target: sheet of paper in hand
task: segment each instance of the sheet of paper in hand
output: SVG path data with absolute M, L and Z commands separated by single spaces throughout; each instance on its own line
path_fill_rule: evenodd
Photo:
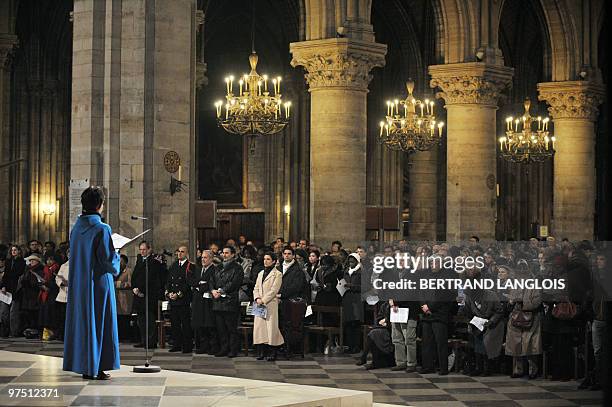
M 470 322 L 470 324 L 471 324 L 481 331 L 485 330 L 484 329 L 484 324 L 489 320 L 474 316 Z
M 0 291 L 0 302 L 2 302 L 8 305 L 10 305 L 12 301 L 12 294 L 9 292 L 4 293 Z
M 258 305 L 255 301 L 252 306 L 251 315 L 265 319 L 267 318 L 267 307 L 264 305 Z
M 132 238 L 128 238 L 117 233 L 113 233 L 111 236 L 112 241 L 115 249 L 121 249 L 125 247 L 136 240 L 137 239 L 145 234 L 151 230 L 147 228 L 147 230 L 137 235 Z
M 396 312 L 392 307 L 390 314 L 390 322 L 395 323 L 407 323 L 409 315 L 409 308 L 397 308 Z
M 347 291 L 345 279 L 340 279 L 342 280 L 339 280 L 337 285 L 336 287 L 341 296 L 343 296 L 346 291 Z
M 313 314 L 312 307 L 311 305 L 308 305 L 305 312 L 305 317 L 307 317 Z

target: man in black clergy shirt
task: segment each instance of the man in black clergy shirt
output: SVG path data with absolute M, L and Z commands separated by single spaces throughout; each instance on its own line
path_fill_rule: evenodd
M 191 298 L 191 290 L 187 280 L 187 275 L 197 267 L 188 260 L 188 251 L 186 246 L 180 246 L 177 251 L 177 259 L 170 267 L 165 288 L 165 297 L 169 300 L 172 331 L 174 343 L 169 352 L 175 352 L 192 353 L 193 343 L 190 319 L 191 310 L 190 306 Z
M 291 357 L 292 349 L 299 349 L 303 353 L 303 327 L 304 317 L 307 305 L 305 300 L 309 294 L 309 283 L 306 279 L 305 274 L 295 259 L 295 250 L 290 246 L 286 246 L 283 250 L 283 261 L 281 270 L 283 274 L 281 287 L 278 295 L 280 296 L 279 316 L 280 328 L 285 341 L 286 354 L 288 359 Z

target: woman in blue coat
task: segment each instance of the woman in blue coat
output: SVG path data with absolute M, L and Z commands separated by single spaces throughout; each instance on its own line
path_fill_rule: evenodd
M 102 221 L 101 214 L 105 198 L 102 189 L 94 186 L 86 189 L 81 196 L 83 212 L 74 225 L 70 237 L 70 247 L 68 297 L 66 314 L 63 369 L 82 374 L 84 379 L 106 380 L 111 377 L 103 371 L 120 368 L 120 362 L 115 294 L 113 277 L 119 274 L 120 258 L 112 243 L 110 226 Z

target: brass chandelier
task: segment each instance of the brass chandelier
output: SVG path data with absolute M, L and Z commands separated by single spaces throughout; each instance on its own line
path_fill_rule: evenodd
M 511 117 L 506 118 L 506 135 L 499 138 L 500 148 L 500 156 L 508 161 L 516 163 L 521 163 L 542 162 L 553 157 L 556 138 L 549 133 L 548 127 L 550 120 L 548 117 L 543 118 L 539 116 L 536 118 L 532 117 L 529 112 L 531 103 L 530 99 L 526 98 L 524 105 L 525 110 L 524 114 L 520 117 L 515 118 Z
M 268 75 L 259 75 L 256 70 L 258 60 L 258 56 L 255 51 L 254 41 L 255 29 L 255 0 L 254 0 L 252 16 L 252 51 L 249 57 L 251 70 L 249 74 L 243 74 L 237 82 L 237 89 L 234 88 L 235 77 L 231 75 L 225 76 L 226 90 L 225 102 L 220 100 L 215 103 L 217 119 L 217 124 L 228 132 L 234 134 L 248 136 L 250 148 L 253 152 L 255 137 L 276 134 L 283 130 L 289 122 L 291 110 L 291 101 L 283 102 L 281 92 L 281 77 L 277 76 L 270 81 Z
M 424 101 L 418 100 L 413 96 L 415 81 L 409 80 L 406 84 L 408 95 L 404 100 L 387 101 L 387 109 L 386 120 L 380 122 L 380 142 L 386 145 L 389 149 L 409 153 L 429 150 L 439 143 L 442 137 L 442 130 L 444 123 L 435 121 L 434 109 L 435 103 L 426 98 Z

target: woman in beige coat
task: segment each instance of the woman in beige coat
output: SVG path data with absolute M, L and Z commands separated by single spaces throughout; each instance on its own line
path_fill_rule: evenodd
M 258 355 L 257 360 L 263 360 L 267 349 L 271 350 L 267 360 L 272 361 L 276 360 L 277 347 L 284 343 L 284 339 L 279 329 L 278 308 L 278 300 L 277 295 L 280 289 L 282 281 L 282 274 L 279 270 L 275 268 L 276 256 L 272 253 L 266 253 L 263 260 L 264 268 L 258 274 L 253 294 L 256 304 L 265 306 L 267 310 L 267 314 L 265 319 L 258 316 L 254 316 L 253 342 L 258 351 Z

